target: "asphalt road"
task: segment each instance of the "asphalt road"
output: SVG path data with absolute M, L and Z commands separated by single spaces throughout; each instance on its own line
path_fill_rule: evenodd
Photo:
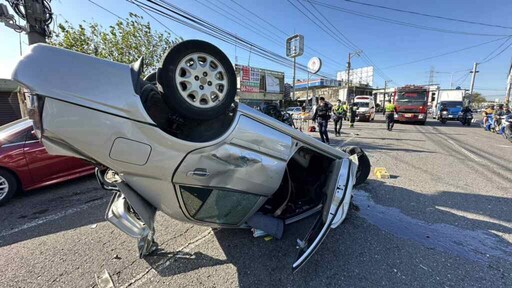
M 111 194 L 100 189 L 94 179 L 89 177 L 17 196 L 8 204 L 0 208 L 0 287 L 96 287 L 95 275 L 108 270 L 116 287 L 411 287 L 512 287 L 512 173 L 512 144 L 477 127 L 463 127 L 457 121 L 444 125 L 431 120 L 424 126 L 397 124 L 392 132 L 387 132 L 381 115 L 373 123 L 357 123 L 354 129 L 344 128 L 342 137 L 334 138 L 333 145 L 361 145 L 370 156 L 373 167 L 385 167 L 391 175 L 390 179 L 380 180 L 371 175 L 367 183 L 358 187 L 353 200 L 355 204 L 343 225 L 332 230 L 316 253 L 304 267 L 295 273 L 290 272 L 296 256 L 295 240 L 304 236 L 311 224 L 311 218 L 287 227 L 284 239 L 267 241 L 261 238 L 253 238 L 249 231 L 224 229 L 216 230 L 177 222 L 160 213 L 157 217 L 157 239 L 161 249 L 154 255 L 139 260 L 135 242 L 102 219 Z

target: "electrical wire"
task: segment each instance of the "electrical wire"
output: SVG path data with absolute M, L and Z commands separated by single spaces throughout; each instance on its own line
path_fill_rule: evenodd
M 510 36 L 509 38 L 505 39 L 499 46 L 488 54 L 484 59 L 479 62 L 481 63 L 486 63 L 483 61 L 485 61 L 493 54 L 506 44 L 511 38 Z
M 220 7 L 211 1 L 209 0 L 202 0 L 209 3 L 211 5 L 207 5 L 196 0 L 196 1 L 204 6 L 226 18 L 231 21 L 237 23 L 248 30 L 253 32 L 269 40 L 277 45 L 281 47 L 285 40 L 280 38 L 277 34 L 267 29 L 265 29 L 267 32 L 274 36 L 274 38 L 270 38 L 269 35 L 260 30 L 255 27 L 251 27 L 252 24 L 247 22 L 243 18 L 236 15 L 227 10 Z M 219 8 L 222 12 L 216 11 L 213 7 Z M 304 52 L 304 54 L 308 55 L 310 53 Z M 335 76 L 330 78 L 336 78 L 336 74 Z M 325 65 L 326 67 L 331 65 Z M 221 3 L 223 2 L 218 2 Z M 330 67 L 333 68 L 335 67 Z
M 279 32 L 285 36 L 288 37 L 290 34 L 277 27 L 270 22 L 261 17 L 252 11 L 246 8 L 235 1 L 233 0 L 229 0 L 232 2 L 248 13 L 259 19 Z M 315 49 L 305 44 L 305 48 L 317 53 L 320 56 L 333 62 L 334 63 L 338 64 L 338 60 L 329 57 Z M 226 5 L 228 4 L 223 3 Z M 233 9 L 233 7 L 230 8 Z M 267 30 L 267 31 L 271 32 L 268 30 Z
M 362 2 L 351 0 L 343 0 L 343 1 L 352 3 L 362 5 L 379 8 L 393 11 L 411 14 L 439 19 L 464 23 L 483 26 L 501 28 L 508 29 L 512 29 L 512 27 L 485 23 L 467 20 L 447 17 L 417 12 L 415 11 L 406 10 L 379 5 Z
M 331 32 L 329 26 L 322 20 L 318 18 L 315 14 L 310 12 L 312 15 L 311 17 L 308 15 L 301 9 L 289 0 L 287 0 L 291 5 L 315 25 L 323 31 L 329 36 L 336 41 L 350 50 L 361 50 L 358 46 L 351 41 L 320 12 L 315 6 L 310 3 L 311 6 L 316 10 L 318 14 L 322 16 L 327 23 L 339 33 L 339 35 Z M 384 80 L 390 80 L 390 78 L 382 72 L 368 56 L 362 52 L 363 60 L 369 64 L 367 65 L 373 66 L 377 75 L 381 77 Z M 299 1 L 298 4 L 302 6 L 306 12 L 310 10 Z M 315 17 L 315 20 L 311 19 Z
M 320 11 L 309 1 L 308 0 L 309 3 L 318 14 L 337 32 L 344 38 L 346 42 L 350 44 L 353 48 L 354 50 L 358 50 L 362 51 L 363 58 L 367 64 L 374 67 L 376 72 L 383 80 L 393 82 L 390 77 L 385 74 L 373 61 L 368 55 L 353 42 L 342 32 Z
M 266 59 L 288 68 L 293 61 L 243 38 L 192 14 L 164 0 L 145 0 L 146 3 L 142 3 L 140 0 L 132 0 L 139 4 L 145 9 L 152 12 L 200 32 L 204 33 L 222 41 L 239 47 L 247 51 L 252 51 L 252 53 Z M 297 69 L 307 72 L 307 66 L 297 62 Z M 330 78 L 322 74 L 318 76 L 325 78 Z
M 512 46 L 512 41 L 508 46 L 504 48 L 499 52 L 490 58 L 488 58 L 488 59 L 484 61 L 479 63 L 480 64 L 484 64 L 489 62 L 497 57 L 503 53 L 509 48 Z
M 478 47 L 495 42 L 508 38 L 508 36 L 484 42 L 474 45 L 459 49 L 451 51 L 436 55 L 411 61 L 409 62 L 399 64 L 390 66 L 383 68 L 384 69 L 389 69 L 407 65 L 416 63 L 436 58 L 448 55 L 457 53 L 463 51 Z
M 300 0 L 305 1 L 321 6 L 335 10 L 345 13 L 362 17 L 379 21 L 394 24 L 418 29 L 431 31 L 445 33 L 466 35 L 479 36 L 493 37 L 506 36 L 512 36 L 512 35 L 508 34 L 499 34 L 477 33 L 445 29 L 434 27 L 416 24 L 408 22 L 396 20 L 362 12 L 354 10 L 348 9 L 318 1 L 314 0 Z

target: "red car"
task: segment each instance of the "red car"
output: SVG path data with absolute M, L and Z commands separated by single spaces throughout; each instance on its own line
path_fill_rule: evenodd
M 90 174 L 94 172 L 94 166 L 78 158 L 57 156 L 49 155 L 44 147 L 33 133 L 32 121 L 27 119 L 21 119 L 0 127 L 0 205 L 6 202 L 17 192 L 22 190 L 25 191 L 60 182 Z

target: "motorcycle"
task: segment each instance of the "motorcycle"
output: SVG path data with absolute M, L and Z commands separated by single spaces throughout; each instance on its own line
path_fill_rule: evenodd
M 472 112 L 468 112 L 464 113 L 460 112 L 458 116 L 458 120 L 462 123 L 463 126 L 470 126 L 472 122 L 473 118 L 473 116 Z
M 502 124 L 502 134 L 501 134 L 503 137 L 511 142 L 512 142 L 512 116 L 510 115 L 508 115 L 504 117 Z
M 113 194 L 105 216 L 107 221 L 137 241 L 139 256 L 143 257 L 155 250 L 155 217 L 157 209 L 179 221 L 213 227 L 254 229 L 254 236 L 268 234 L 278 239 L 282 237 L 285 226 L 316 214 L 315 223 L 302 241 L 298 240 L 298 255 L 292 266 L 296 272 L 315 252 L 330 229 L 338 227 L 346 218 L 351 200 L 353 187 L 363 183 L 368 177 L 371 167 L 368 156 L 358 147 L 333 148 L 275 119 L 236 101 L 237 80 L 233 65 L 222 51 L 210 43 L 198 40 L 181 41 L 165 54 L 156 72 L 143 78 L 144 69 L 143 58 L 130 66 L 43 44 L 31 45 L 15 68 L 11 78 L 27 91 L 30 105 L 29 113 L 37 136 L 50 154 L 72 156 L 87 160 L 96 166 L 96 176 L 100 186 Z
M 260 106 L 260 111 L 269 116 L 292 127 L 296 128 L 295 127 L 292 116 L 287 112 L 281 112 L 276 104 L 272 103 L 265 103 Z
M 448 111 L 442 111 L 440 115 L 440 119 L 439 117 L 441 123 L 444 124 L 446 124 L 448 120 L 448 113 L 449 115 Z

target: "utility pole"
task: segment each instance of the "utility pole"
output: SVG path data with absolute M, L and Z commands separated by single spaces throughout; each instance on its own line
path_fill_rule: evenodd
M 434 82 L 434 75 L 435 71 L 433 66 L 431 66 L 429 74 L 429 78 L 428 82 L 429 86 L 433 84 Z
M 50 1 L 40 0 L 21 0 L 8 2 L 19 18 L 20 18 L 26 21 L 26 26 L 16 23 L 15 17 L 9 13 L 6 5 L 0 3 L 0 22 L 2 22 L 8 27 L 19 33 L 26 32 L 29 45 L 37 43 L 46 43 L 46 39 L 50 34 L 49 24 L 51 23 L 53 15 L 51 11 Z M 18 91 L 18 99 L 21 115 L 23 117 L 27 117 L 28 113 L 23 89 L 19 88 Z M 20 52 L 21 50 L 21 38 L 20 40 Z
M 292 101 L 295 101 L 296 100 L 295 95 L 296 77 L 296 57 L 294 57 L 293 60 L 293 88 L 292 97 Z
M 475 62 L 473 68 L 473 70 L 469 73 L 472 73 L 472 75 L 470 87 L 470 95 L 472 95 L 473 94 L 474 86 L 476 75 L 479 71 L 477 71 L 478 63 Z
M 351 58 L 354 56 L 359 56 L 361 52 L 363 51 L 359 50 L 354 52 L 349 52 L 348 56 L 347 69 L 347 104 L 350 105 L 352 100 L 349 93 L 350 93 L 350 78 L 351 62 Z
M 510 96 L 512 88 L 512 60 L 510 66 L 509 71 L 507 85 L 507 87 L 505 99 L 505 107 L 509 107 L 510 103 Z
M 390 80 L 385 80 L 385 85 L 384 90 L 382 103 L 383 115 L 385 115 L 385 98 L 387 90 L 387 83 L 392 81 Z
M 27 33 L 29 46 L 36 43 L 46 43 L 46 38 L 49 34 L 48 27 L 46 27 L 46 17 L 45 13 L 44 0 L 24 0 L 23 2 L 27 25 L 28 30 Z

